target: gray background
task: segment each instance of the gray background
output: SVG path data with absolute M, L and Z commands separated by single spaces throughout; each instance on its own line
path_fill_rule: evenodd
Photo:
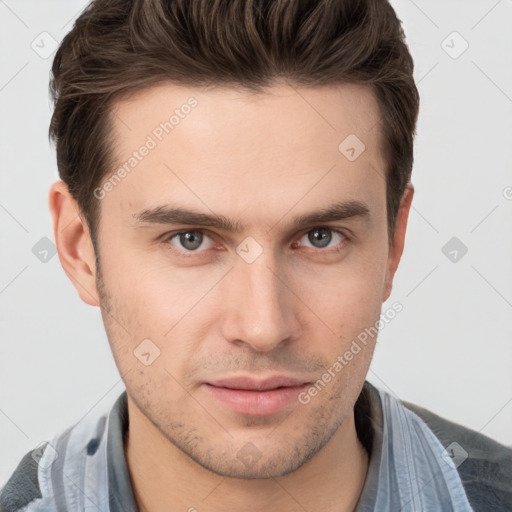
M 395 0 L 393 4 L 402 20 L 416 65 L 415 74 L 422 99 L 413 175 L 416 194 L 411 212 L 406 247 L 393 292 L 383 311 L 399 300 L 405 309 L 381 332 L 369 380 L 401 398 L 412 401 L 507 444 L 512 444 L 512 170 L 512 1 L 492 0 Z M 49 185 L 58 178 L 54 153 L 46 139 L 51 110 L 47 88 L 52 52 L 86 2 L 75 0 L 0 0 L 0 177 L 0 227 L 2 246 L 0 253 L 0 485 L 4 483 L 24 453 L 89 414 L 107 410 L 124 388 L 110 353 L 99 310 L 82 303 L 62 269 L 57 256 L 45 251 L 44 237 L 54 240 L 47 199 Z M 445 244 L 454 237 L 458 238 L 444 250 Z

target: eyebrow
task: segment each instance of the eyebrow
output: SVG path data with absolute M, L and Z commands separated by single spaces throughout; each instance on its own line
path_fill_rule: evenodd
M 222 215 L 211 213 L 204 213 L 196 210 L 169 206 L 165 205 L 143 210 L 133 214 L 134 222 L 134 227 L 141 227 L 145 224 L 171 225 L 176 224 L 192 225 L 204 227 L 210 227 L 233 233 L 243 233 L 247 228 L 238 221 L 229 219 Z M 291 230 L 312 225 L 348 219 L 359 219 L 368 222 L 371 216 L 369 207 L 363 202 L 351 200 L 333 204 L 320 210 L 296 216 L 287 225 Z

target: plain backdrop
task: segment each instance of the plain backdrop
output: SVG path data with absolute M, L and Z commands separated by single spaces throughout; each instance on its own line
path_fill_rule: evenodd
M 507 444 L 512 444 L 512 30 L 512 2 L 508 0 L 397 0 L 392 3 L 402 21 L 413 57 L 421 104 L 412 181 L 416 189 L 403 258 L 395 280 L 393 294 L 382 310 L 399 301 L 404 310 L 381 331 L 368 380 L 396 395 Z M 99 310 L 82 303 L 52 251 L 53 235 L 47 201 L 49 185 L 58 178 L 54 151 L 46 139 L 51 110 L 47 87 L 53 51 L 87 2 L 77 0 L 0 0 L 0 228 L 2 244 L 0 254 L 0 482 L 1 486 L 26 452 L 91 413 L 106 411 L 124 389 L 109 349 Z

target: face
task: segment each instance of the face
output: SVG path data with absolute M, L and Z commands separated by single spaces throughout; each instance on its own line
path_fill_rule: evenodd
M 321 449 L 350 415 L 367 373 L 376 339 L 368 340 L 342 369 L 331 371 L 330 383 L 310 389 L 347 352 L 360 333 L 378 322 L 383 300 L 387 298 L 393 270 L 387 232 L 385 179 L 377 101 L 368 87 L 350 85 L 295 90 L 282 84 L 258 94 L 232 89 L 192 89 L 165 84 L 135 94 L 115 104 L 114 127 L 116 166 L 96 194 L 100 199 L 101 217 L 98 234 L 101 274 L 97 283 L 106 331 L 133 408 L 152 422 L 167 439 L 202 466 L 221 475 L 240 478 L 279 477 L 297 469 Z M 294 386 L 280 391 L 254 391 L 255 387 L 277 388 L 285 382 L 263 380 L 277 376 L 287 377 Z M 252 379 L 227 384 L 224 380 L 237 377 Z

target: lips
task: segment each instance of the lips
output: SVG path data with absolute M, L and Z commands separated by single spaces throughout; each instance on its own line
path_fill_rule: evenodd
M 248 377 L 234 377 L 209 381 L 208 384 L 218 387 L 242 390 L 265 391 L 271 390 L 284 387 L 294 387 L 301 386 L 308 383 L 304 380 L 286 376 L 277 375 L 261 380 L 259 380 Z
M 248 377 L 233 377 L 213 380 L 205 383 L 202 388 L 206 394 L 207 399 L 212 400 L 221 407 L 226 407 L 238 414 L 253 416 L 269 416 L 298 405 L 298 395 L 310 384 L 303 379 L 280 375 L 276 375 L 265 379 L 256 379 Z

